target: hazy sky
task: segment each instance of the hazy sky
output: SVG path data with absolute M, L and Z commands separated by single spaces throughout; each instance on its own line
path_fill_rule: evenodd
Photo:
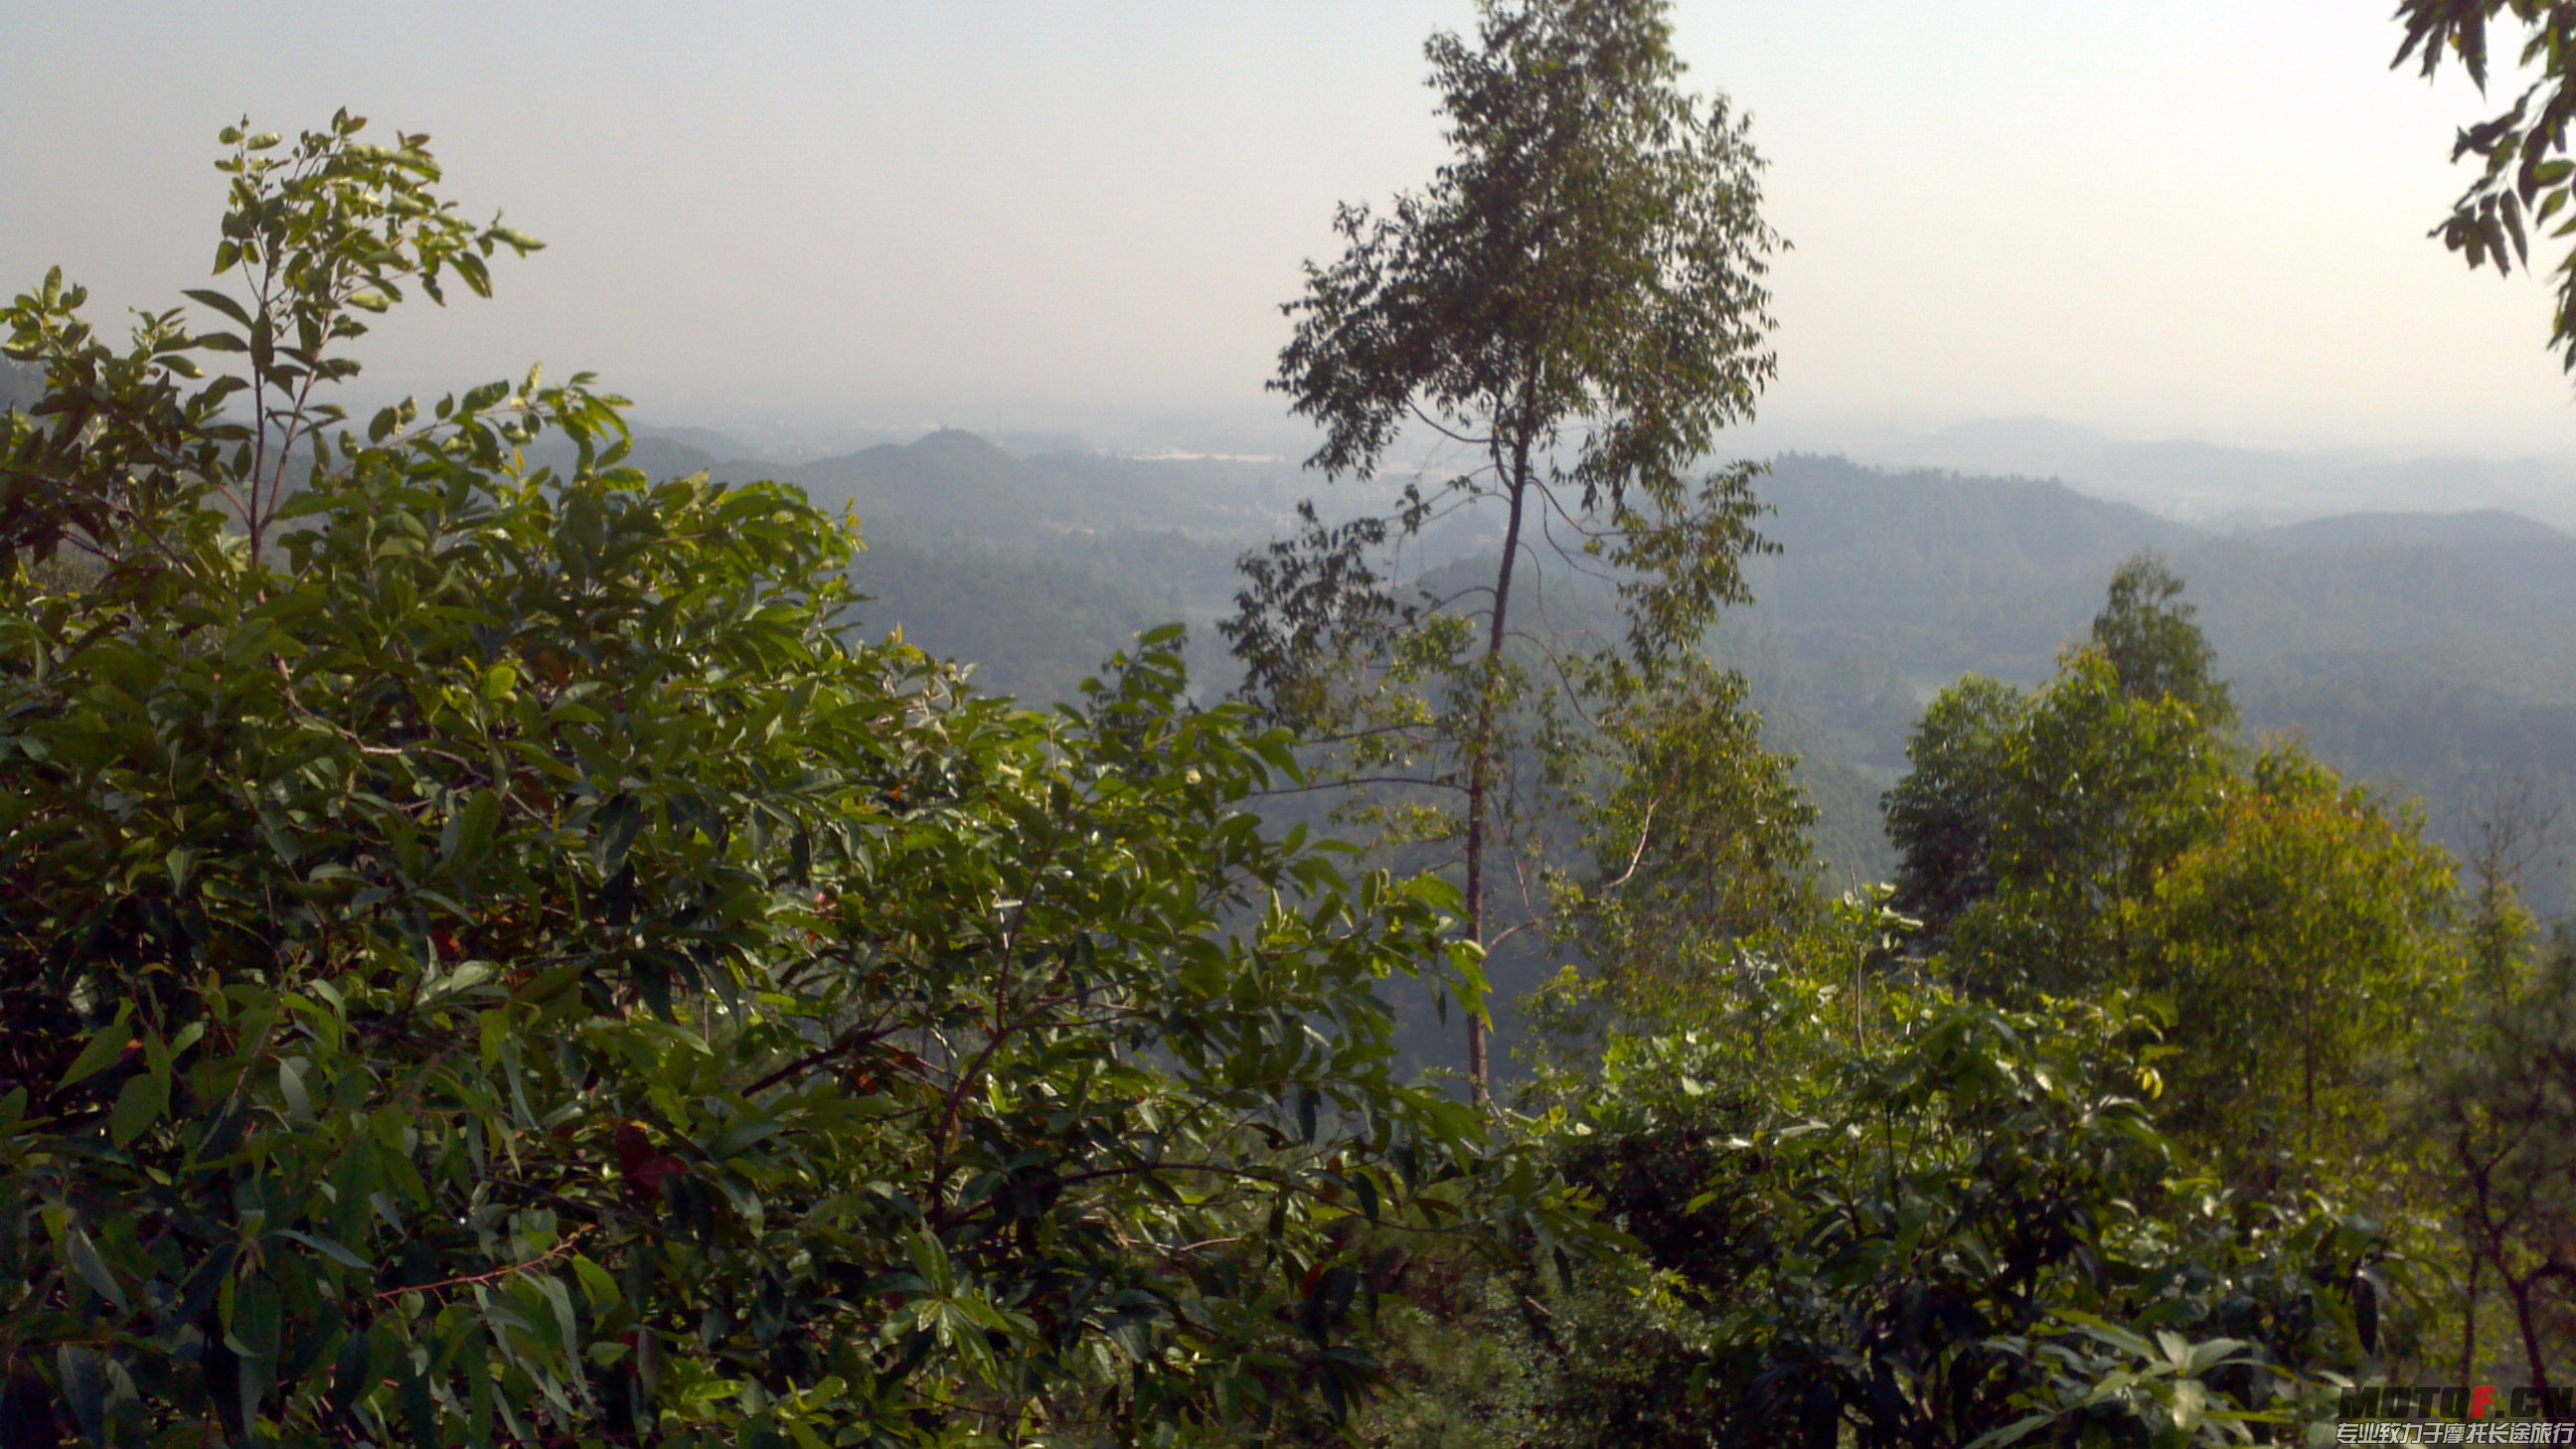
M 1467 0 L 1167 0 L 1163 3 L 706 4 L 162 5 L 0 0 L 0 285 L 20 288 L 60 261 L 110 307 L 164 302 L 204 274 L 220 195 L 212 135 L 236 115 L 292 131 L 345 104 L 386 126 L 433 132 L 453 196 L 550 241 L 549 251 L 499 270 L 497 301 L 399 314 L 372 338 L 371 373 L 407 387 L 442 388 L 544 362 L 599 370 L 662 420 L 720 423 L 732 416 L 1063 428 L 1170 412 L 1257 420 L 1300 259 L 1326 250 L 1336 200 L 1376 200 L 1426 179 L 1441 154 L 1419 49 L 1430 30 L 1473 24 Z M 2460 185 L 2447 146 L 2476 97 L 2388 71 L 2398 34 L 2380 2 L 2340 0 L 1682 0 L 1679 37 L 1696 85 L 1733 94 L 1770 162 L 1768 216 L 1795 244 L 1775 273 L 1782 373 L 1764 412 L 1804 432 L 2044 414 L 2130 436 L 2551 453 L 2576 450 L 2576 409 L 2551 355 L 2541 287 L 2469 274 L 2425 234 Z

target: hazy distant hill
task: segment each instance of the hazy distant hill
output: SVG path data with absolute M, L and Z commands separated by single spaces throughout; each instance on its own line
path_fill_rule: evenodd
M 2401 554 L 2444 559 L 2529 596 L 2535 610 L 2530 619 L 2506 621 L 2511 626 L 2533 623 L 2562 638 L 2576 619 L 2576 535 L 2538 524 L 2528 517 L 2500 510 L 2475 510 L 2443 514 L 2403 513 L 2347 515 L 2261 531 L 2247 536 L 2247 542 L 2286 553 L 2334 555 L 2347 560 Z
M 1109 576 L 1075 564 L 972 548 L 930 550 L 880 535 L 852 570 L 857 586 L 870 596 L 855 612 L 870 637 L 900 629 L 908 641 L 936 656 L 971 663 L 980 687 L 1041 703 L 1070 698 L 1104 658 L 1130 645 L 1137 633 L 1184 616 L 1180 601 L 1141 578 Z
M 1302 485 L 1295 469 L 1268 463 L 1053 452 L 1023 458 L 967 431 L 949 430 L 800 464 L 714 456 L 707 447 L 729 440 L 705 430 L 648 430 L 638 434 L 633 462 L 654 476 L 708 472 L 722 480 L 772 479 L 797 485 L 820 505 L 855 509 L 869 547 L 852 572 L 869 599 L 858 615 L 871 632 L 900 627 L 911 641 L 938 655 L 973 663 L 985 688 L 1041 700 L 1069 698 L 1080 681 L 1143 628 L 1178 619 L 1194 625 L 1193 652 L 1207 681 L 1221 687 L 1225 675 L 1211 625 L 1232 598 L 1236 555 L 1283 525 Z
M 706 428 L 678 425 L 640 426 L 635 429 L 639 443 L 648 440 L 668 443 L 692 449 L 712 460 L 750 458 L 758 452 L 731 435 Z
M 2050 656 L 2060 639 L 2053 620 L 1998 606 L 2056 591 L 2070 579 L 2108 574 L 2118 561 L 2144 547 L 2171 551 L 2204 537 L 2198 531 L 2137 509 L 2081 495 L 2059 483 L 2021 478 L 1969 478 L 1937 471 L 1883 472 L 1839 459 L 1790 454 L 1777 460 L 1759 490 L 1776 511 L 1759 526 L 1782 552 L 1750 561 L 1747 574 L 1764 616 L 1804 642 L 1830 648 L 1837 637 L 1902 643 L 1927 677 Z
M 1247 538 L 1266 534 L 1292 507 L 1300 483 L 1294 469 L 1277 464 L 1184 458 L 1155 460 L 1064 451 L 1022 458 L 970 432 L 939 430 L 908 444 L 885 444 L 797 465 L 715 458 L 688 440 L 662 433 L 639 443 L 638 456 L 736 481 L 759 476 L 799 484 L 819 503 L 855 506 L 865 530 L 918 544 L 1022 547 L 1071 535 L 1143 529 L 1206 537 Z
M 817 501 L 854 504 L 865 526 L 911 537 L 952 534 L 986 542 L 1021 541 L 1045 535 L 1051 525 L 1061 527 L 1080 507 L 1080 501 L 1062 495 L 1019 459 L 973 435 L 952 430 L 933 433 L 909 445 L 883 445 L 782 470 L 776 476 L 802 484 Z
M 852 570 L 869 599 L 857 613 L 870 632 L 895 629 L 934 654 L 972 663 L 984 687 L 1037 700 L 1069 698 L 1082 679 L 1143 629 L 1178 619 L 1194 625 L 1193 651 L 1207 680 L 1220 686 L 1225 676 L 1211 626 L 1235 589 L 1234 559 L 1244 547 L 1278 529 L 1294 502 L 1295 471 L 1275 465 L 1204 459 L 1147 459 L 1060 452 L 1021 457 L 963 430 L 939 430 L 921 438 L 799 464 L 715 458 L 704 447 L 721 434 L 639 433 L 635 463 L 653 475 L 705 472 L 732 482 L 762 477 L 795 484 L 826 508 L 853 507 L 870 546 Z
M 2364 542 L 2287 549 L 2263 535 L 2211 542 L 2176 555 L 2177 566 L 2191 579 L 2214 641 L 2237 672 L 2329 669 L 2363 679 L 2395 668 L 2485 687 L 2511 697 L 2576 705 L 2576 540 L 2526 521 L 2524 533 L 2479 548 L 2444 542 Z
M 2565 459 L 2492 460 L 2447 456 L 2394 459 L 2360 454 L 2310 453 L 2235 447 L 2185 440 L 2127 443 L 2044 417 L 1979 421 L 1866 449 L 1871 457 L 1974 474 L 2055 477 L 2098 493 L 2129 499 L 2197 520 L 2233 524 L 2295 521 L 2359 510 L 2505 508 L 2565 528 L 2576 528 L 2576 463 Z
M 2046 482 L 1869 469 L 1843 460 L 1791 455 L 1778 461 L 1764 491 L 1777 510 L 1764 529 L 1784 551 L 1751 564 L 1757 621 L 1786 641 L 1826 650 L 1861 640 L 1902 659 L 1918 679 L 1975 670 L 2028 680 L 2046 672 L 2059 645 L 2088 620 L 2111 568 L 2141 548 L 2163 552 L 2187 579 L 2205 625 L 2233 669 L 2330 654 L 2438 659 L 2516 692 L 2576 701 L 2576 538 L 2528 518 L 2493 510 L 2449 515 L 2365 514 L 2222 535 Z

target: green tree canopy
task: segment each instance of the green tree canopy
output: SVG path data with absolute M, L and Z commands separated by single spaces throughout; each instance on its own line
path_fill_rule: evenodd
M 2009 741 L 2031 706 L 2025 692 L 1982 676 L 1969 676 L 1941 692 L 1925 710 L 1906 746 L 1910 768 L 1885 798 L 1887 832 L 1900 854 L 1891 905 L 1919 923 L 1921 937 L 1928 945 L 1942 942 L 1961 913 L 1993 891 L 1993 835 L 2007 785 L 2005 771 Z
M 2275 742 L 2250 758 L 2228 738 L 2228 691 L 2170 573 L 2144 557 L 2121 566 L 2087 646 L 2067 653 L 2055 677 L 2028 693 L 1975 677 L 1950 688 L 1927 709 L 1908 751 L 1914 767 L 1888 796 L 1888 824 L 1903 861 L 1892 905 L 1920 922 L 1912 947 L 1955 983 L 1991 1000 L 2019 1003 L 2120 991 L 2157 994 L 2176 1012 L 2169 1123 L 2253 1173 L 2267 1173 L 2277 1150 L 2307 1157 L 2362 1150 L 2385 1125 L 2386 1086 L 2458 1006 L 2465 963 L 2456 929 L 2463 901 L 2447 855 L 2424 838 L 2421 813 L 2352 785 L 2296 745 Z
M 1713 1443 L 1885 1446 L 2299 1443 L 2304 1423 L 2333 1413 L 2332 1379 L 2382 1371 L 2372 1349 L 2415 1351 L 2422 1322 L 2401 1308 L 2364 1330 L 2351 1286 L 2388 1243 L 2369 1215 L 2313 1193 L 2267 1198 L 2227 1191 L 2194 1145 L 2166 1134 L 2152 1095 L 2163 1020 L 2124 994 L 2009 1012 L 1853 971 L 1849 960 L 1792 957 L 1748 984 L 1732 1022 L 1613 1034 L 1602 1069 L 1568 1094 L 1558 1152 L 1637 1243 L 1633 1255 L 1569 1276 L 1458 1265 L 1436 1304 L 1445 1315 L 1396 1314 L 1401 1386 L 1359 1421 L 1363 1443 L 1441 1449 L 1688 1449 Z
M 2207 832 L 2229 767 L 2227 687 L 2213 672 L 2214 656 L 2179 598 L 2181 583 L 2152 558 L 2140 557 L 2117 569 L 2088 641 L 2063 655 L 2057 676 L 2029 692 L 1973 675 L 1947 689 L 1928 706 L 1907 748 L 1911 768 L 1884 800 L 1889 834 L 1900 855 L 1893 906 L 1919 921 L 1918 949 L 1945 951 L 1987 992 L 2064 991 L 2105 984 L 2135 984 L 2126 910 L 2147 894 L 2161 865 Z
M 1775 950 L 1820 925 L 1828 910 L 1817 889 L 1818 866 L 1808 837 L 1818 813 L 1792 778 L 1792 761 L 1763 748 L 1760 717 L 1745 704 L 1743 681 L 1695 661 L 1678 667 L 1665 687 L 1643 694 L 1606 718 L 1599 743 L 1611 759 L 1605 781 L 1580 807 L 1589 867 L 1556 875 L 1546 915 L 1537 921 L 1573 958 L 1524 1005 L 1557 1048 L 1587 1047 L 1611 1024 L 1644 1020 L 1668 1024 L 1719 1012 L 1736 998 L 1749 954 Z
M 2437 1144 L 2470 1264 L 2459 1362 L 2463 1372 L 2519 1372 L 2529 1384 L 2565 1389 L 2576 1384 L 2576 1201 L 2576 935 L 2564 934 L 2532 961 L 2529 975 L 2477 1006 L 2442 1052 L 2414 1101 L 2409 1125 L 2425 1130 Z M 2481 1285 L 2494 1285 L 2505 1313 L 2483 1342 L 2477 1315 Z M 2501 1340 L 2511 1348 L 2482 1357 L 2482 1349 Z
M 2385 1083 L 2372 1080 L 2375 1066 L 2405 1066 L 2407 1049 L 2455 1013 L 2461 972 L 2453 930 L 2460 896 L 2445 852 L 2423 840 L 2418 815 L 2352 786 L 2293 746 L 2267 749 L 2220 807 L 2215 831 L 2165 864 L 2149 897 L 2136 905 L 2133 933 L 2149 961 L 2145 980 L 2177 1003 L 2175 1084 L 2182 1123 L 2221 1145 L 2274 1137 L 2308 1152 L 2362 1148 L 2380 1135 Z
M 2090 638 L 2111 665 L 2125 693 L 2139 700 L 2172 699 L 2190 706 L 2205 724 L 2224 732 L 2236 723 L 2229 685 L 2216 674 L 2216 653 L 2194 621 L 2195 606 L 2179 601 L 2185 584 L 2154 554 L 2141 554 L 2123 563 L 2113 574 L 2104 606 L 2091 625 Z

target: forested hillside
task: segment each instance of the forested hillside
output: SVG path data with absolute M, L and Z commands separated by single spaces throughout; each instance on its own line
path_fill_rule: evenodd
M 1293 506 L 1300 485 L 1294 465 L 1187 459 L 1141 460 L 1076 451 L 1018 456 L 970 432 L 949 428 L 903 444 L 884 444 L 840 456 L 799 463 L 717 457 L 698 445 L 719 439 L 701 434 L 694 442 L 645 430 L 635 456 L 654 471 L 678 474 L 706 470 L 719 479 L 764 478 L 795 484 L 825 506 L 853 506 L 871 525 L 924 543 L 963 542 L 1024 547 L 1070 536 L 1146 531 L 1235 540 L 1263 536 Z
M 1831 459 L 1791 456 L 1776 460 L 1765 495 L 1777 508 L 1766 528 L 1784 552 L 1754 563 L 1761 620 L 1820 646 L 1871 639 L 1940 676 L 1974 670 L 2027 679 L 2043 672 L 2115 562 L 2141 550 L 2163 553 L 2192 584 L 2208 631 L 2233 668 L 2263 670 L 2300 658 L 2349 655 L 2357 662 L 2431 657 L 2543 698 L 2576 693 L 2576 646 L 2556 624 L 2576 602 L 2576 537 L 2512 514 L 2358 515 L 2218 535 L 2080 494 L 2057 482 L 1886 472 Z

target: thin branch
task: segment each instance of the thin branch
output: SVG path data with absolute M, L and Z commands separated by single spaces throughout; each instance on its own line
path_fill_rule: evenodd
M 1649 801 L 1644 818 L 1641 822 L 1638 842 L 1625 869 L 1620 876 L 1599 888 L 1602 894 L 1622 889 L 1635 875 L 1650 841 L 1654 816 L 1660 804 L 1660 797 Z
M 1423 729 L 1423 724 L 1417 721 L 1377 726 L 1332 734 L 1309 734 L 1299 736 L 1295 743 L 1302 746 L 1345 743 L 1390 734 L 1396 734 Z
M 461 1275 L 426 1284 L 408 1285 L 379 1291 L 375 1296 L 380 1301 L 391 1301 L 410 1293 L 441 1293 L 454 1288 L 484 1285 L 536 1270 L 570 1253 L 579 1239 L 590 1231 L 590 1225 L 576 1225 L 551 1247 L 535 1258 L 520 1263 L 510 1264 L 482 1273 Z
M 1406 400 L 1407 407 L 1421 423 L 1454 442 L 1467 447 L 1483 447 L 1488 439 L 1458 433 L 1423 410 L 1418 400 L 1409 396 Z
M 873 1045 L 894 1034 L 898 1027 L 879 1025 L 871 1029 L 855 1030 L 833 1044 L 791 1062 L 759 1078 L 742 1091 L 745 1096 L 755 1095 L 836 1058 L 845 1056 Z
M 1471 585 L 1434 600 L 1427 601 L 1423 606 L 1427 612 L 1437 613 L 1462 599 L 1481 594 L 1490 599 L 1494 591 L 1490 585 Z
M 1543 482 L 1535 481 L 1550 509 L 1563 519 L 1573 531 L 1588 539 L 1604 539 L 1624 536 L 1627 530 L 1615 527 L 1607 528 L 1594 528 L 1586 525 L 1558 499 L 1554 490 Z
M 1463 792 L 1467 787 L 1458 782 L 1414 777 L 1368 776 L 1335 781 L 1318 782 L 1299 786 L 1271 788 L 1247 792 L 1252 798 L 1300 794 L 1333 789 L 1362 788 L 1383 785 L 1401 785 Z

